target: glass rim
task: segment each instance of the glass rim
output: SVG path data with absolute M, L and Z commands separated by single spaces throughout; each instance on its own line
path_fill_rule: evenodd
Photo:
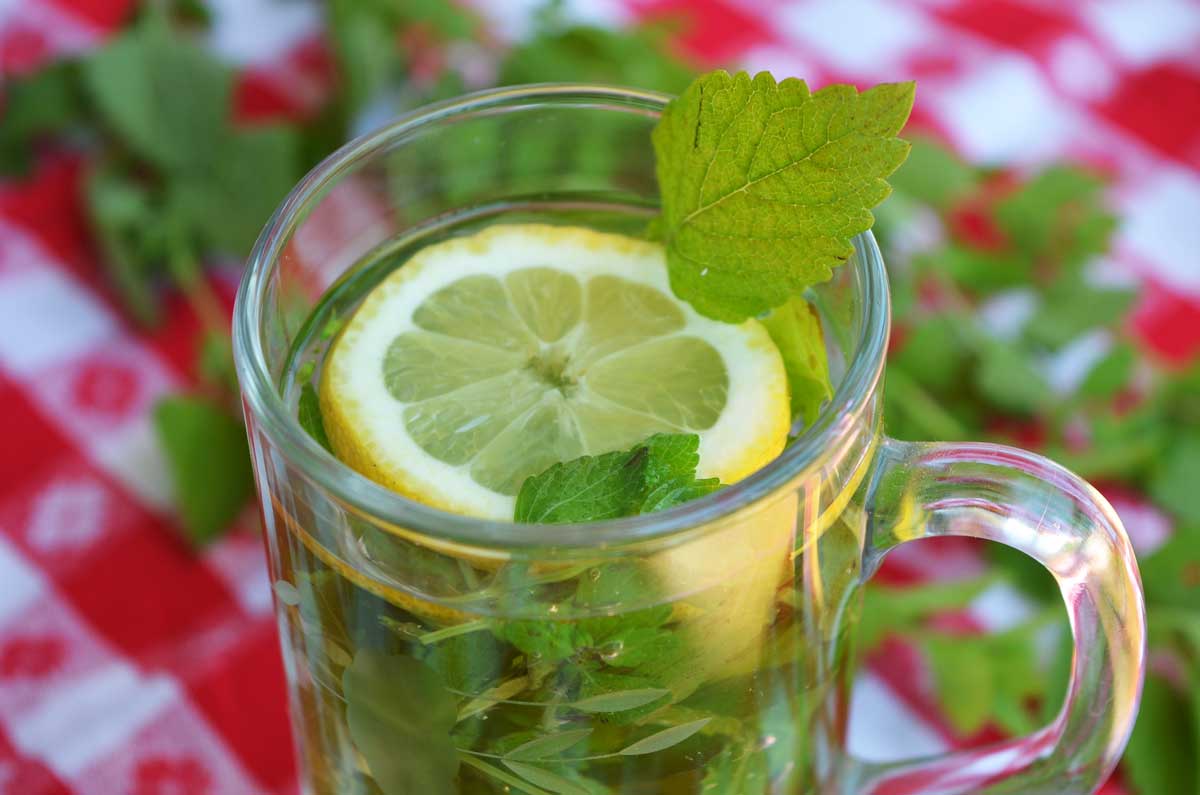
M 269 369 L 261 332 L 266 293 L 273 272 L 304 211 L 358 163 L 424 127 L 460 115 L 506 107 L 533 107 L 560 102 L 570 105 L 657 114 L 672 96 L 658 92 L 597 84 L 541 83 L 482 90 L 415 109 L 385 126 L 350 141 L 320 162 L 293 188 L 268 221 L 253 248 L 238 290 L 233 316 L 234 356 L 246 411 L 287 460 L 305 476 L 355 512 L 437 540 L 488 548 L 590 548 L 647 541 L 693 530 L 758 503 L 794 481 L 838 447 L 838 440 L 864 411 L 881 378 L 890 325 L 887 280 L 880 251 L 869 229 L 854 238 L 860 307 L 859 341 L 841 382 L 815 422 L 766 466 L 717 492 L 664 511 L 631 517 L 572 524 L 528 524 L 470 517 L 441 510 L 400 495 L 345 465 L 310 436 L 287 406 Z

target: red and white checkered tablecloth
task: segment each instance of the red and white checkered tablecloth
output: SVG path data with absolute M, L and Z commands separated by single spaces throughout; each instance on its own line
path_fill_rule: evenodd
M 296 792 L 282 672 L 261 543 L 252 532 L 236 533 L 201 555 L 193 554 L 174 529 L 168 485 L 147 415 L 156 398 L 191 382 L 198 323 L 181 303 L 154 334 L 139 333 L 122 317 L 102 279 L 76 199 L 83 164 L 71 156 L 49 154 L 28 181 L 0 183 L 0 795 L 235 795 Z M 803 76 L 813 83 L 918 79 L 915 123 L 938 131 L 970 158 L 1030 165 L 1065 154 L 1098 164 L 1116 176 L 1113 198 L 1125 217 L 1113 253 L 1100 270 L 1144 285 L 1132 324 L 1148 350 L 1181 361 L 1200 352 L 1200 5 L 1193 0 L 1100 0 L 1067 4 L 1040 0 L 827 0 L 576 0 L 566 5 L 578 18 L 611 25 L 681 11 L 691 18 L 680 45 L 703 62 Z M 297 0 L 213 0 L 213 48 L 244 68 L 237 97 L 242 115 L 259 116 L 311 106 L 328 87 L 315 34 L 321 22 L 318 6 Z M 868 758 L 892 758 L 962 746 L 936 711 L 919 656 L 898 644 L 868 668 L 855 691 L 851 746 Z M 132 0 L 0 0 L 0 78 L 97 45 L 129 16 Z M 888 563 L 892 578 L 924 579 L 979 568 L 971 548 L 950 545 L 933 557 L 919 547 L 899 551 Z M 1110 494 L 1139 545 L 1150 547 L 1171 532 L 1166 518 L 1131 494 Z M 1024 607 L 1014 592 L 995 587 L 962 620 L 976 627 L 1002 627 L 1019 618 Z M 536 1 L 476 0 L 501 36 L 518 37 Z

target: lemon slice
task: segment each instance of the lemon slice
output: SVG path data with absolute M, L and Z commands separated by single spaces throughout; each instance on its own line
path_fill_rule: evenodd
M 672 295 L 661 245 L 581 228 L 540 225 L 497 225 L 468 237 L 454 238 L 423 249 L 373 290 L 342 331 L 324 365 L 319 394 L 327 434 L 338 458 L 375 481 L 422 503 L 466 515 L 510 521 L 521 482 L 556 462 L 628 448 L 657 432 L 697 433 L 700 438 L 698 475 L 734 482 L 769 462 L 784 447 L 790 419 L 786 374 L 779 353 L 763 327 L 754 320 L 735 325 L 705 319 Z

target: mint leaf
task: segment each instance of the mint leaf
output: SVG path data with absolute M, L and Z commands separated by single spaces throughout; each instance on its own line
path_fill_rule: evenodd
M 1178 428 L 1179 433 L 1170 442 L 1162 457 L 1152 468 L 1149 483 L 1150 494 L 1160 504 L 1187 522 L 1200 524 L 1200 428 Z
M 1104 182 L 1097 176 L 1073 165 L 1053 165 L 1031 179 L 997 205 L 995 213 L 997 221 L 1012 243 L 1027 255 L 1052 262 L 1061 270 L 1072 272 L 1091 258 L 1106 251 L 1117 219 L 1104 208 Z
M 1020 590 L 1023 594 L 1044 604 L 1051 604 L 1061 601 L 1061 593 L 1052 575 L 1039 563 L 1021 551 L 1003 544 L 988 544 L 983 548 L 992 570 L 1002 573 L 1007 583 Z
M 904 370 L 924 387 L 937 390 L 947 390 L 960 378 L 971 352 L 963 329 L 973 323 L 972 319 L 957 314 L 937 314 L 922 320 L 905 335 L 899 348 L 892 356 L 890 364 Z
M 1046 292 L 1038 311 L 1030 320 L 1024 330 L 1026 337 L 1035 343 L 1054 349 L 1062 347 L 1086 331 L 1096 327 L 1116 325 L 1131 306 L 1137 294 L 1132 290 L 1097 287 L 1087 284 L 1081 278 L 1065 278 L 1051 286 Z
M 580 578 L 575 597 L 576 603 L 594 612 L 613 612 L 619 607 L 627 609 L 631 606 L 644 603 L 649 595 L 656 595 L 658 591 L 656 575 L 647 566 L 628 561 L 620 561 L 597 567 L 589 572 L 588 576 Z M 641 615 L 640 611 L 621 615 L 623 624 L 630 625 L 626 619 Z M 652 623 L 656 625 L 665 622 L 672 612 L 668 604 L 665 608 L 665 617 Z
M 986 647 L 976 640 L 945 636 L 934 636 L 927 639 L 923 647 L 928 657 L 940 703 L 953 727 L 962 735 L 970 735 L 979 730 L 991 714 L 995 693 L 995 673 Z
M 435 672 L 421 662 L 405 656 L 381 654 L 368 648 L 360 648 L 343 674 L 342 689 L 346 702 L 346 720 L 354 745 L 369 765 L 371 777 L 384 795 L 450 795 L 456 791 L 455 779 L 460 762 L 449 733 L 457 721 L 457 705 Z
M 644 480 L 647 451 L 643 445 L 631 451 L 609 453 L 597 456 L 588 456 L 556 464 L 540 474 L 527 478 L 517 496 L 514 520 L 518 522 L 547 523 L 563 523 L 602 520 L 628 515 L 633 511 Z
M 896 193 L 944 209 L 949 208 L 958 200 L 975 188 L 979 180 L 976 170 L 965 163 L 953 152 L 938 142 L 925 137 L 915 137 L 911 142 L 912 148 L 905 162 L 891 177 L 890 181 Z
M 491 632 L 477 631 L 446 638 L 424 649 L 423 662 L 438 673 L 446 687 L 462 692 L 479 693 L 488 689 L 489 685 L 503 678 L 508 657 L 500 641 Z
M 832 85 L 812 94 L 804 82 L 793 78 L 777 83 L 769 73 L 728 75 L 719 70 L 700 77 L 667 106 L 652 135 L 663 208 L 661 227 L 673 291 L 704 315 L 734 323 L 781 305 L 814 283 L 828 279 L 833 269 L 854 252 L 849 238 L 869 228 L 874 220 L 870 210 L 889 194 L 886 178 L 903 162 L 910 146 L 895 137 L 906 122 L 913 102 L 914 84 L 882 84 L 860 94 L 850 85 Z
M 298 165 L 298 138 L 293 130 L 276 126 L 242 130 L 222 130 L 219 134 L 220 157 L 202 172 L 190 174 L 173 186 L 173 198 L 184 214 L 188 224 L 208 249 L 235 255 L 245 255 L 275 209 L 300 176 Z
M 626 626 L 598 640 L 599 644 L 598 649 L 606 666 L 620 668 L 635 669 L 657 661 L 668 660 L 678 660 L 687 651 L 683 639 L 677 631 L 655 627 Z
M 385 6 L 391 5 L 399 7 L 399 19 L 405 25 L 422 28 L 431 28 L 441 39 L 465 39 L 476 33 L 479 26 L 479 21 L 468 8 L 456 3 L 449 3 L 444 0 L 407 0 L 402 4 L 384 3 Z
M 504 765 L 527 781 L 534 785 L 557 795 L 591 795 L 587 789 L 552 771 L 530 764 L 505 758 L 501 760 Z
M 644 444 L 647 450 L 646 462 L 643 473 L 645 489 L 651 491 L 664 484 L 680 480 L 690 481 L 695 478 L 695 471 L 699 463 L 699 437 L 694 434 L 655 434 L 647 439 Z
M 1049 386 L 1026 354 L 1011 344 L 997 340 L 989 340 L 980 352 L 979 366 L 975 373 L 975 383 L 981 394 L 998 408 L 1015 413 L 1034 413 L 1048 405 L 1054 398 Z
M 3 99 L 3 122 L 0 126 L 0 174 L 25 174 L 30 164 L 33 145 L 37 137 L 55 134 L 78 122 L 82 114 L 83 104 L 79 85 L 77 64 L 71 61 L 58 61 L 27 77 L 9 81 L 5 87 Z
M 521 761 L 531 761 L 556 757 L 561 753 L 577 745 L 591 735 L 594 730 L 590 728 L 582 728 L 563 731 L 538 737 L 516 747 L 504 754 L 504 758 Z
M 389 9 L 387 4 L 349 0 L 330 0 L 326 9 L 327 34 L 337 70 L 344 104 L 343 125 L 349 124 L 357 112 L 376 96 L 388 81 L 400 75 L 403 63 L 397 44 L 397 33 L 393 9 Z
M 992 583 L 986 579 L 972 579 L 905 587 L 867 586 L 859 629 L 859 641 L 863 649 L 869 650 L 875 646 L 889 633 L 902 633 L 920 626 L 927 620 L 938 613 L 967 607 Z
M 717 478 L 696 479 L 695 470 L 699 463 L 699 437 L 694 434 L 656 434 L 645 441 L 648 453 L 644 477 L 644 485 L 637 512 L 643 514 L 667 509 L 718 490 L 721 484 Z
M 216 538 L 244 507 L 253 491 L 253 482 L 244 427 L 238 419 L 204 399 L 184 396 L 164 398 L 155 407 L 153 416 L 156 433 L 165 453 L 185 531 L 193 542 L 202 545 Z
M 831 398 L 833 393 L 820 317 L 815 308 L 802 298 L 795 298 L 774 310 L 761 321 L 781 353 L 789 383 L 792 417 L 801 417 L 806 425 L 811 425 L 815 420 L 823 403 Z
M 1175 608 L 1200 614 L 1200 525 L 1184 525 L 1177 528 L 1170 539 L 1151 554 L 1140 558 L 1139 565 L 1147 602 L 1153 605 Z
M 1163 795 L 1167 793 L 1191 793 L 1197 791 L 1198 782 L 1195 755 L 1197 744 L 1197 728 L 1190 702 L 1193 696 L 1178 691 L 1159 676 L 1149 676 L 1146 680 L 1137 721 L 1123 758 L 1124 770 L 1137 795 Z
M 719 479 L 714 478 L 692 480 L 691 482 L 670 482 L 662 484 L 647 495 L 641 506 L 639 513 L 645 514 L 665 510 L 705 496 L 718 490 L 721 486 Z
M 951 243 L 938 250 L 916 257 L 913 263 L 914 269 L 924 272 L 928 271 L 944 273 L 973 293 L 983 295 L 1000 290 L 1017 287 L 1028 283 L 1032 277 L 1033 261 L 1027 257 L 1016 256 L 1011 253 L 977 249 L 964 245 Z
M 233 82 L 230 70 L 183 36 L 175 35 L 157 15 L 150 15 L 140 24 L 83 61 L 83 82 L 102 117 L 129 147 L 161 168 L 177 172 L 201 173 L 219 160 L 221 134 L 227 122 Z
M 91 227 L 103 255 L 103 264 L 122 304 L 138 323 L 149 326 L 155 324 L 161 316 L 155 283 L 163 268 L 162 259 L 165 255 L 163 240 L 151 236 L 164 226 L 162 208 L 154 205 L 150 192 L 137 182 L 108 166 L 100 166 L 89 174 L 85 189 Z
M 1031 700 L 1046 692 L 1045 678 L 1038 664 L 1037 632 L 1041 625 L 1029 623 L 995 635 L 986 636 L 983 644 L 992 667 L 995 687 L 994 701 L 991 707 L 992 717 L 1001 727 L 1014 734 L 1029 734 L 1037 728 L 1030 705 Z
M 1077 390 L 1077 394 L 1084 398 L 1102 400 L 1113 397 L 1130 382 L 1137 360 L 1137 354 L 1133 346 L 1127 343 L 1118 343 L 1090 369 Z
M 654 753 L 680 744 L 700 731 L 712 721 L 713 717 L 706 717 L 667 728 L 639 740 L 622 749 L 619 754 L 623 756 L 634 756 Z
M 570 705 L 574 709 L 589 713 L 613 713 L 636 709 L 655 703 L 670 695 L 671 691 L 661 688 L 640 688 L 628 690 L 605 692 L 576 701 Z
M 302 388 L 299 398 L 297 414 L 298 421 L 303 429 L 328 451 L 332 453 L 332 448 L 325 429 L 319 403 L 319 399 L 315 389 L 311 384 L 305 384 Z
M 581 649 L 589 647 L 592 643 L 590 635 L 574 623 L 559 621 L 537 620 L 514 620 L 500 623 L 493 628 L 498 636 L 526 654 L 537 657 L 542 662 L 558 662 L 568 658 Z
M 531 38 L 519 43 L 507 54 L 500 67 L 497 84 L 506 85 L 542 82 L 551 76 L 558 81 L 618 84 L 678 93 L 686 87 L 694 73 L 666 50 L 663 31 L 649 26 L 619 31 L 590 26 L 566 26 L 559 20 L 546 20 Z
M 552 523 L 596 521 L 662 510 L 712 492 L 720 486 L 718 479 L 695 479 L 695 469 L 699 461 L 698 449 L 699 437 L 694 434 L 656 434 L 629 451 L 582 457 L 553 465 L 542 473 L 526 478 L 517 496 L 514 520 L 519 522 Z
M 237 394 L 238 384 L 235 365 L 233 358 L 231 335 L 225 330 L 220 331 L 207 331 L 202 338 L 199 351 L 197 365 L 200 376 L 204 382 L 214 387 L 226 390 L 228 394 Z

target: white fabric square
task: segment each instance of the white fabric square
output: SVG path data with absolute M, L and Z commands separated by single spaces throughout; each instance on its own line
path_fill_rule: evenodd
M 1136 254 L 1165 283 L 1193 295 L 1200 295 L 1200 178 L 1181 170 L 1165 169 L 1125 197 L 1124 219 L 1118 234 L 1118 243 Z
M 1097 49 L 1094 44 L 1082 36 L 1073 35 L 1063 38 L 1054 44 L 1048 56 L 1048 67 L 1057 85 L 1075 99 L 1090 102 L 1098 101 L 1110 95 L 1118 82 L 1118 75 L 1108 60 Z
M 1194 59 L 1200 52 L 1200 18 L 1194 0 L 1098 0 L 1083 4 L 1083 16 L 1097 34 L 1130 64 L 1141 66 L 1178 56 L 1190 56 Z
M 878 762 L 891 761 L 936 755 L 947 751 L 946 746 L 935 730 L 901 701 L 880 678 L 870 672 L 857 677 L 852 690 L 848 736 L 848 748 L 853 755 L 867 761 Z
M 150 791 L 160 795 L 184 795 L 201 792 L 210 795 L 277 795 L 297 792 L 296 786 L 286 786 L 267 792 L 243 765 L 225 738 L 198 707 L 188 699 L 175 700 L 139 728 L 120 753 L 96 760 L 95 764 L 78 773 L 71 782 L 73 791 L 81 795 L 111 795 Z
M 101 467 L 146 504 L 165 513 L 174 510 L 173 488 L 169 478 L 166 459 L 148 415 L 124 427 L 120 432 L 107 436 L 93 444 L 88 452 L 96 464 Z
M 10 728 L 13 742 L 27 754 L 43 758 L 59 775 L 73 777 L 95 762 L 124 748 L 138 730 L 179 697 L 175 683 L 164 676 L 141 677 L 129 664 L 115 662 L 62 684 L 34 709 L 12 722 Z
M 93 295 L 60 272 L 47 268 L 21 271 L 0 276 L 0 367 L 20 376 L 27 376 L 103 345 L 117 332 L 117 325 L 113 316 Z
M 246 612 L 252 615 L 267 615 L 273 608 L 272 592 L 266 562 L 262 539 L 254 535 L 239 532 L 227 536 L 208 550 L 205 557 L 212 570 L 222 579 Z
M 18 616 L 45 593 L 46 585 L 39 571 L 20 557 L 19 553 L 0 536 L 0 626 Z
M 212 26 L 209 33 L 209 44 L 223 59 L 240 64 L 265 63 L 278 62 L 290 50 L 308 37 L 317 35 L 322 25 L 320 6 L 311 0 L 209 0 L 206 4 L 212 14 Z
M 928 46 L 930 22 L 919 12 L 899 5 L 878 0 L 823 0 L 819 2 L 795 3 L 782 7 L 773 21 L 778 28 L 803 44 L 804 48 L 817 54 L 820 60 L 839 70 L 861 75 L 885 73 L 891 65 L 900 62 L 910 53 L 920 47 Z
M 1022 56 L 1008 56 L 995 59 L 943 90 L 934 107 L 960 149 L 968 159 L 987 162 L 1032 163 L 1055 156 L 1065 149 L 1075 123 L 1075 116 L 1051 90 L 1034 63 Z

